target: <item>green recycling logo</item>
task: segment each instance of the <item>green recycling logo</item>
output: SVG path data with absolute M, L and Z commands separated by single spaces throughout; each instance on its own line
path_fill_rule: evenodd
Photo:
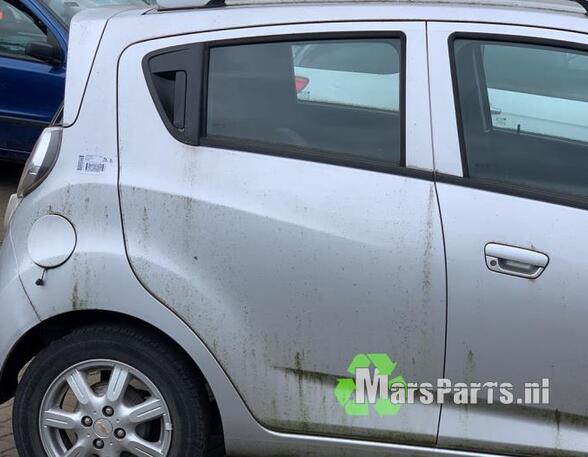
M 339 378 L 334 392 L 338 402 L 344 409 L 346 414 L 350 416 L 368 416 L 370 413 L 370 405 L 380 417 L 389 416 L 395 416 L 400 411 L 402 404 L 394 402 L 389 396 L 385 397 L 380 396 L 373 404 L 369 403 L 367 399 L 363 402 L 359 403 L 356 396 L 358 388 L 357 381 L 357 372 L 361 369 L 373 371 L 376 380 L 385 380 L 385 384 L 388 392 L 393 389 L 403 385 L 406 390 L 408 386 L 402 374 L 391 377 L 396 369 L 397 365 L 386 353 L 371 353 L 369 354 L 357 354 L 351 362 L 347 370 L 355 378 Z

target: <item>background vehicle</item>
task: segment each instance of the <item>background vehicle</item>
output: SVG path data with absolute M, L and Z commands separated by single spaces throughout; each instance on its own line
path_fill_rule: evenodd
M 400 59 L 390 59 L 390 45 L 383 43 L 374 46 L 371 42 L 356 42 L 352 44 L 325 46 L 310 44 L 293 48 L 298 99 L 313 102 L 333 103 L 351 106 L 359 106 L 399 112 L 400 102 L 388 88 L 398 86 L 400 79 Z M 372 90 L 370 94 L 363 93 L 362 87 L 368 87 Z
M 81 1 L 72 2 L 63 0 L 0 0 L 0 82 L 0 160 L 24 161 L 28 156 L 42 129 L 48 126 L 58 107 L 63 101 L 65 79 L 67 44 L 69 23 L 74 14 L 83 9 L 104 5 L 116 5 L 127 4 L 144 5 L 143 0 Z
M 509 66 L 499 62 L 493 62 L 495 49 L 482 50 L 485 67 L 489 70 L 488 81 L 492 120 L 495 127 L 516 131 L 521 128 L 530 133 L 543 133 L 547 131 L 551 134 L 572 140 L 586 141 L 588 137 L 588 101 L 583 97 L 587 61 L 574 53 L 557 55 L 557 65 L 550 65 L 547 69 L 550 73 L 550 82 L 545 85 L 545 53 L 523 48 L 509 50 Z M 332 47 L 306 45 L 293 49 L 298 99 L 314 102 L 333 103 L 394 111 L 399 110 L 399 101 L 387 88 L 398 86 L 400 69 L 387 58 L 386 45 L 375 47 L 358 42 L 352 46 Z M 519 65 L 524 65 L 536 75 L 542 75 L 537 92 L 537 82 L 532 80 L 520 81 L 518 70 Z M 535 114 L 553 107 L 554 103 L 560 105 L 550 118 L 536 118 Z M 570 99 L 557 101 L 561 85 L 565 85 L 574 103 L 570 103 Z M 358 98 L 357 84 L 370 87 L 370 92 Z M 517 87 L 526 86 L 526 92 L 508 90 L 513 84 Z M 562 75 L 572 75 L 568 81 L 562 81 Z M 355 66 L 349 67 L 351 61 Z
M 213 437 L 222 437 L 228 455 L 403 456 L 478 457 L 496 455 L 587 457 L 588 451 L 588 357 L 585 353 L 588 199 L 588 141 L 571 131 L 567 110 L 585 102 L 588 77 L 588 19 L 576 3 L 501 2 L 500 6 L 440 2 L 422 3 L 243 6 L 177 10 L 181 0 L 163 0 L 159 7 L 86 10 L 72 20 L 69 74 L 62 123 L 44 131 L 7 213 L 8 233 L 0 252 L 0 402 L 15 394 L 14 424 L 21 457 L 87 455 L 203 456 Z M 389 353 L 409 382 L 433 382 L 440 377 L 463 382 L 511 382 L 519 399 L 525 383 L 551 379 L 548 404 L 409 404 L 393 416 L 349 416 L 332 392 L 356 353 Z M 307 69 L 337 73 L 345 90 L 331 98 L 323 81 L 304 99 L 297 78 Z M 495 91 L 512 93 L 512 100 L 537 100 L 532 116 L 498 126 L 496 109 L 511 110 Z M 391 66 L 365 68 L 358 46 L 383 56 Z M 350 50 L 336 67 L 325 61 L 309 64 L 302 52 L 326 56 Z M 389 80 L 382 96 L 385 106 L 373 99 L 373 87 L 380 76 Z

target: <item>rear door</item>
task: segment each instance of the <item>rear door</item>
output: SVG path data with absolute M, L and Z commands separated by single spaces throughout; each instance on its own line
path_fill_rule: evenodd
M 47 25 L 36 17 L 20 3 L 14 4 L 0 0 L 0 157 L 21 160 L 26 158 L 41 131 L 50 121 L 63 99 L 65 68 L 52 66 L 27 56 L 24 51 L 28 43 L 54 41 Z
M 586 455 L 588 448 L 588 397 L 585 390 L 588 377 L 588 354 L 585 350 L 588 318 L 588 177 L 588 36 L 551 30 L 488 25 L 439 23 L 430 25 L 429 34 L 433 120 L 439 195 L 446 239 L 448 278 L 448 331 L 446 377 L 454 382 L 509 383 L 513 388 L 510 396 L 493 388 L 494 400 L 491 404 L 489 390 L 482 390 L 477 404 L 461 405 L 443 404 L 439 440 L 440 446 L 520 455 Z M 535 388 L 525 391 L 527 382 Z
M 139 279 L 152 293 L 189 323 L 227 372 L 255 417 L 264 425 L 278 430 L 433 445 L 436 439 L 439 415 L 438 405 L 407 405 L 392 415 L 372 408 L 365 414 L 353 415 L 335 391 L 339 378 L 349 378 L 348 367 L 357 354 L 386 354 L 397 363 L 394 373 L 414 382 L 435 379 L 442 374 L 445 330 L 445 272 L 441 226 L 433 181 L 426 73 L 425 32 L 423 23 L 371 23 L 358 23 L 282 26 L 209 33 L 147 42 L 130 47 L 121 58 L 119 78 L 120 193 L 128 257 Z M 310 46 L 314 47 L 313 73 L 294 57 Z M 338 63 L 326 62 L 335 50 L 339 54 Z M 335 80 L 340 92 L 330 91 Z

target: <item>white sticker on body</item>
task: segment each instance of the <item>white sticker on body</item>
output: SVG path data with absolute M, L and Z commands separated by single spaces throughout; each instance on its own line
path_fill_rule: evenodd
M 84 174 L 100 174 L 105 172 L 108 165 L 112 164 L 112 159 L 103 156 L 95 155 L 78 155 L 77 171 Z

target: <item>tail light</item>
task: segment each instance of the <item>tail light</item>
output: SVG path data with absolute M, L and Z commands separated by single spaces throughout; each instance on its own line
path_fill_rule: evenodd
M 22 198 L 38 187 L 49 174 L 53 167 L 57 159 L 61 144 L 62 131 L 62 127 L 49 127 L 44 130 L 37 141 L 25 165 L 17 190 L 18 197 Z
M 307 87 L 310 81 L 308 78 L 300 76 L 296 76 L 295 79 L 295 88 L 297 93 L 299 93 Z

